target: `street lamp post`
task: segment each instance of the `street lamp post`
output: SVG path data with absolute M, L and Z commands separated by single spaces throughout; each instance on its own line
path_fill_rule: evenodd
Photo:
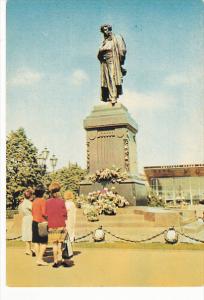
M 42 174 L 45 174 L 47 170 L 47 160 L 50 152 L 47 148 L 46 146 L 43 151 L 38 155 L 37 160 L 38 163 L 41 169 Z M 53 172 L 54 172 L 57 162 L 57 157 L 53 154 L 51 158 L 50 157 L 50 161 L 52 168 Z
M 46 146 L 42 152 L 42 155 L 44 166 L 43 166 L 46 171 L 46 162 L 49 155 L 49 150 L 47 148 Z
M 41 170 L 41 174 L 45 173 L 44 172 L 43 161 L 44 161 L 42 153 L 40 153 L 37 158 L 38 165 L 39 165 Z
M 49 150 L 45 147 L 43 151 L 39 154 L 38 158 L 38 162 L 41 168 L 42 175 L 43 174 L 47 173 L 46 172 L 47 167 L 46 164 L 47 159 L 49 154 Z
M 58 158 L 57 160 L 57 157 L 53 154 L 51 158 L 50 157 L 50 162 L 53 169 L 53 173 L 54 172 L 57 162 Z

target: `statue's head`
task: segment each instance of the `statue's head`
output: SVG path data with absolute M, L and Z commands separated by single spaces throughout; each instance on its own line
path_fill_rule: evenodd
M 100 31 L 106 36 L 110 35 L 112 32 L 112 26 L 108 24 L 105 24 L 100 27 Z

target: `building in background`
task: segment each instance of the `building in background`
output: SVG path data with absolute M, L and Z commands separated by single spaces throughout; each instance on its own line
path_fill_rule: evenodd
M 144 170 L 148 182 L 153 191 L 160 197 L 164 199 L 166 203 L 172 203 L 176 204 L 184 201 L 185 202 L 190 204 L 194 204 L 204 200 L 204 164 L 192 164 L 190 165 L 180 165 L 158 166 L 153 166 L 145 167 Z

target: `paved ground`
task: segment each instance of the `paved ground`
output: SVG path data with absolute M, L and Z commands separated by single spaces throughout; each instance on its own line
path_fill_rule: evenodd
M 204 285 L 204 251 L 196 250 L 140 250 L 136 249 L 90 248 L 80 248 L 75 245 L 75 255 L 73 260 L 75 264 L 70 268 L 66 269 L 62 267 L 55 269 L 51 268 L 52 263 L 46 267 L 36 267 L 34 258 L 24 255 L 23 248 L 15 247 L 7 247 L 7 285 L 11 287 L 84 287 L 107 286 L 117 287 L 121 286 L 148 287 L 153 286 L 157 287 L 166 286 L 199 286 Z M 50 256 L 46 258 L 50 261 Z

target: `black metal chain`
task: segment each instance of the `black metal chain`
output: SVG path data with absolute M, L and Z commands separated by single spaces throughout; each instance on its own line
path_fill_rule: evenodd
M 192 240 L 199 242 L 204 243 L 204 241 L 199 239 L 197 239 L 193 237 L 191 237 L 185 234 L 178 231 L 175 231 L 182 236 L 183 236 Z
M 11 238 L 7 238 L 5 239 L 9 241 L 12 240 L 16 240 L 22 237 L 23 236 L 17 236 L 19 237 Z
M 123 238 L 116 235 L 105 229 L 103 229 L 103 231 L 112 236 L 120 240 L 128 242 L 136 243 L 145 242 L 153 239 L 159 236 L 160 236 L 166 232 L 168 231 L 166 230 L 165 230 L 155 235 L 145 239 L 137 240 L 132 240 Z M 178 234 L 185 237 L 198 242 L 204 243 L 204 241 L 193 237 L 191 237 L 185 234 L 178 231 L 176 231 Z M 78 237 L 75 239 L 75 242 L 79 240 L 83 239 L 93 234 L 93 231 L 90 231 L 88 234 Z M 17 236 L 19 237 L 11 238 L 10 238 L 5 239 L 9 241 L 13 240 L 16 240 L 22 237 L 23 236 Z
M 83 236 L 76 238 L 75 241 L 80 240 L 89 236 L 94 233 L 93 232 L 92 230 L 91 232 L 90 232 L 87 234 Z
M 136 243 L 143 242 L 154 239 L 155 238 L 165 233 L 167 230 L 165 230 L 160 233 L 146 239 L 138 240 L 133 240 L 122 238 L 114 234 L 113 234 L 110 232 L 106 230 L 103 231 L 110 235 L 115 237 L 116 238 L 124 241 Z

